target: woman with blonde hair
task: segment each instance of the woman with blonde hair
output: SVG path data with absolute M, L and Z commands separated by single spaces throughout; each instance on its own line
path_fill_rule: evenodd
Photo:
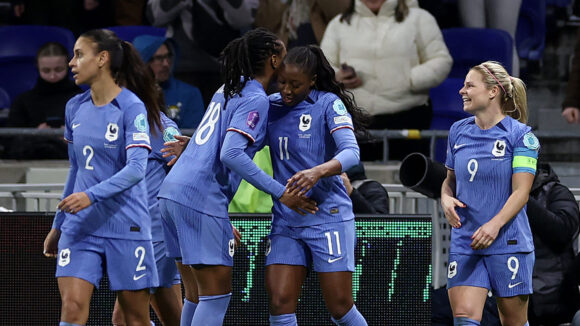
M 452 227 L 451 243 L 449 258 L 447 287 L 454 318 L 454 325 L 480 325 L 485 301 L 490 290 L 496 296 L 500 319 L 503 325 L 527 325 L 528 298 L 532 291 L 532 272 L 535 259 L 533 240 L 526 212 L 526 205 L 536 170 L 539 142 L 527 124 L 527 106 L 525 86 L 521 80 L 510 76 L 499 63 L 488 61 L 474 67 L 467 74 L 463 88 L 459 92 L 463 99 L 464 111 L 474 115 L 454 123 L 449 132 L 446 166 L 448 171 L 442 186 L 441 204 L 447 220 Z

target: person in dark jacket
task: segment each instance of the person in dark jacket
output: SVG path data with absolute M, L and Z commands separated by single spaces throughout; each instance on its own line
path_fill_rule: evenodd
M 37 53 L 36 59 L 39 75 L 37 82 L 32 89 L 21 94 L 12 102 L 6 126 L 14 128 L 34 128 L 43 129 L 64 127 L 65 106 L 68 100 L 82 91 L 69 77 L 68 58 L 68 52 L 64 46 L 55 42 L 50 42 L 41 46 Z M 67 147 L 61 136 L 56 137 L 42 136 L 14 136 L 0 139 L 0 157 L 7 159 L 19 159 L 23 160 L 40 159 L 67 159 Z
M 342 179 L 348 194 L 352 201 L 353 205 L 353 210 L 355 214 L 389 214 L 389 201 L 388 194 L 384 187 L 378 182 L 371 179 L 367 179 L 363 164 L 361 163 L 341 174 Z
M 574 314 L 580 307 L 580 296 L 572 270 L 575 255 L 573 247 L 573 243 L 578 234 L 580 222 L 579 208 L 574 196 L 566 186 L 562 185 L 550 165 L 539 163 L 527 206 L 527 213 L 533 236 L 536 260 L 533 272 L 533 293 L 530 300 L 529 313 L 530 325 L 557 325 L 570 322 Z
M 16 97 L 11 106 L 7 126 L 12 127 L 45 128 L 59 128 L 64 126 L 64 118 L 65 106 L 68 100 L 82 91 L 68 76 L 68 53 L 65 47 L 59 43 L 54 42 L 50 42 L 41 46 L 37 54 L 36 58 L 39 76 L 34 88 Z

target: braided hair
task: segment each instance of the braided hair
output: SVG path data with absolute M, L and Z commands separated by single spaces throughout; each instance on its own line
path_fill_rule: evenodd
M 264 67 L 269 57 L 275 54 L 280 54 L 284 48 L 283 44 L 276 35 L 264 28 L 258 28 L 250 31 L 238 38 L 233 40 L 225 47 L 220 56 L 221 72 L 224 82 L 224 96 L 227 100 L 237 94 L 240 94 L 249 79 L 252 79 L 264 73 Z

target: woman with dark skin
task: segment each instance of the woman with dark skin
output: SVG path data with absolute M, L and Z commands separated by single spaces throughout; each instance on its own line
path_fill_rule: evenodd
M 272 149 L 271 154 L 275 180 L 287 183 L 287 190 L 309 197 L 319 204 L 317 212 L 303 216 L 284 207 L 278 202 L 274 202 L 272 227 L 266 256 L 266 285 L 270 300 L 270 325 L 296 325 L 295 312 L 301 288 L 310 265 L 318 273 L 324 299 L 333 321 L 338 325 L 366 325 L 366 321 L 354 305 L 352 293 L 352 274 L 354 268 L 355 225 L 351 202 L 339 174 L 359 163 L 359 151 L 353 130 L 360 128 L 366 116 L 355 104 L 342 85 L 336 82 L 334 71 L 318 47 L 295 47 L 290 50 L 278 72 L 278 82 L 280 93 L 270 96 L 270 106 L 267 141 Z

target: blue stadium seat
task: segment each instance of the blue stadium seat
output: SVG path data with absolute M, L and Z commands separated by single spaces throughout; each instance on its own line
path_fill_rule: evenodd
M 0 110 L 4 109 L 9 108 L 11 104 L 11 100 L 9 94 L 2 88 L 0 88 Z
M 456 28 L 442 30 L 443 37 L 454 62 L 448 78 L 440 85 L 430 90 L 430 97 L 433 108 L 433 118 L 431 126 L 431 130 L 448 130 L 454 122 L 468 116 L 463 110 L 463 104 L 459 92 L 463 85 L 464 79 L 470 68 L 485 61 L 492 60 L 502 63 L 511 74 L 512 67 L 513 41 L 510 35 L 506 31 L 495 29 Z M 446 140 L 440 138 L 436 145 L 436 161 L 444 162 L 446 147 Z
M 126 41 L 131 42 L 138 36 L 142 35 L 165 36 L 166 32 L 166 28 L 160 28 L 151 26 L 141 25 L 134 25 L 132 26 L 115 26 L 105 28 L 115 32 L 119 38 Z
M 516 34 L 516 47 L 520 58 L 537 61 L 541 59 L 542 57 L 545 46 L 546 28 L 546 0 L 523 0 L 521 6 Z
M 557 7 L 567 7 L 571 5 L 572 1 L 573 0 L 546 0 L 546 4 L 549 5 Z
M 75 39 L 73 33 L 69 30 L 64 28 L 52 26 L 32 25 L 19 25 L 15 26 L 0 26 L 0 57 L 11 56 L 36 56 L 37 52 L 41 45 L 48 42 L 57 42 L 62 44 L 69 51 L 69 55 L 72 55 Z
M 0 88 L 3 88 L 7 92 L 11 99 L 15 99 L 17 96 L 26 91 L 32 89 L 36 82 L 38 77 L 38 71 L 36 65 L 36 60 L 35 56 L 14 56 L 10 57 L 0 57 Z
M 511 75 L 512 69 L 513 41 L 510 35 L 505 31 L 497 29 L 473 28 L 451 28 L 442 30 L 444 40 L 454 61 L 451 72 L 448 77 L 457 78 L 464 78 L 470 68 L 485 61 L 492 60 L 502 63 Z

